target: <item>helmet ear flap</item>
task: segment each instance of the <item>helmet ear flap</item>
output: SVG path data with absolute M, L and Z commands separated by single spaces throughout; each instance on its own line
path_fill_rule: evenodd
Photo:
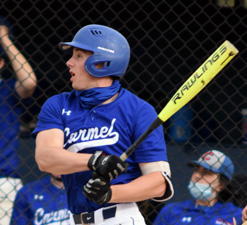
M 111 66 L 110 65 L 110 62 L 108 61 L 106 62 L 102 62 L 95 64 L 96 69 L 101 69 L 107 67 Z
M 104 77 L 108 70 L 111 64 L 111 61 L 106 61 L 108 60 L 102 61 L 104 60 L 100 61 L 96 59 L 95 60 L 95 55 L 92 55 L 86 60 L 85 64 L 85 68 L 90 75 L 97 77 Z M 107 75 L 110 76 L 110 75 L 111 74 Z

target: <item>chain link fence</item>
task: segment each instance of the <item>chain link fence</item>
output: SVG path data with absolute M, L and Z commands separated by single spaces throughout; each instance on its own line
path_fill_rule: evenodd
M 16 1 L 8 0 L 2 0 L 0 4 L 0 15 L 8 19 L 11 25 L 11 34 L 15 44 L 25 56 L 32 66 L 37 76 L 38 84 L 33 96 L 33 103 L 26 108 L 24 113 L 20 116 L 21 124 L 21 130 L 17 134 L 21 142 L 18 154 L 22 162 L 20 167 L 21 175 L 24 184 L 39 179 L 45 175 L 39 171 L 34 160 L 34 141 L 30 134 L 35 125 L 40 108 L 47 98 L 58 93 L 71 90 L 69 74 L 65 64 L 66 59 L 58 47 L 59 41 L 70 41 L 79 28 L 85 25 L 94 23 L 106 25 L 118 30 L 127 38 L 131 47 L 131 58 L 130 65 L 122 81 L 122 85 L 153 105 L 159 113 L 182 83 L 226 40 L 232 42 L 239 50 L 237 57 L 200 93 L 190 102 L 164 124 L 168 155 L 172 173 L 172 178 L 175 190 L 175 195 L 169 202 L 184 200 L 190 198 L 187 187 L 192 171 L 187 166 L 187 162 L 193 159 L 197 159 L 201 154 L 210 149 L 216 149 L 222 151 L 230 156 L 235 164 L 235 173 L 244 173 L 247 169 L 246 159 L 247 141 L 247 105 L 246 101 L 247 55 L 247 4 L 245 0 L 225 1 L 148 0 L 144 1 L 134 0 L 94 0 L 90 1 L 78 0 L 37 0 L 33 1 L 25 0 Z M 160 209 L 165 203 L 156 203 L 151 201 L 139 202 L 139 204 L 148 224 L 151 224 Z M 3 71 L 12 74 L 11 70 Z

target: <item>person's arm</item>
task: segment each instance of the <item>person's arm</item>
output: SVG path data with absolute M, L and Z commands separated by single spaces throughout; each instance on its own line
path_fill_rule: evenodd
M 145 200 L 149 199 L 153 199 L 156 201 L 165 201 L 169 199 L 173 196 L 173 187 L 170 178 L 165 171 L 158 170 L 158 167 L 155 167 L 153 163 L 140 163 L 140 167 L 146 166 L 150 169 L 149 165 L 151 164 L 151 167 L 153 167 L 154 171 L 150 171 L 130 182 L 125 184 L 121 184 L 111 185 L 110 181 L 96 174 L 91 178 L 85 186 L 84 184 L 83 191 L 84 195 L 89 199 L 93 200 L 96 204 L 117 203 L 121 203 L 136 202 Z
M 57 174 L 68 174 L 85 171 L 90 169 L 97 172 L 98 174 L 102 174 L 106 179 L 115 178 L 122 173 L 126 171 L 128 164 L 115 155 L 106 155 L 96 152 L 94 154 L 80 153 L 76 153 L 68 151 L 63 148 L 64 138 L 64 134 L 62 130 L 55 128 L 50 129 L 38 132 L 36 139 L 35 159 L 40 170 L 45 172 Z
M 112 192 L 112 196 L 110 202 L 111 203 L 115 203 L 119 202 L 123 203 L 132 202 L 136 202 L 145 200 L 153 198 L 158 198 L 163 196 L 166 190 L 167 184 L 165 179 L 161 172 L 157 171 L 159 172 L 153 172 L 142 176 L 126 184 L 112 185 L 111 188 Z
M 242 211 L 242 219 L 243 223 L 247 221 L 247 204 L 244 209 Z
M 66 151 L 68 150 L 63 149 L 64 138 L 64 134 L 62 130 L 58 129 L 48 129 L 50 130 L 45 130 L 38 133 L 36 139 L 35 159 L 37 163 L 40 170 L 45 172 L 59 174 L 69 174 L 82 171 L 89 170 L 87 165 L 89 158 L 93 155 L 89 154 L 80 154 L 72 152 Z
M 30 96 L 33 93 L 37 83 L 37 80 L 34 72 L 31 66 L 22 54 L 16 47 L 12 41 L 9 37 L 9 32 L 7 27 L 1 24 L 0 29 L 0 42 L 11 63 L 13 69 L 16 75 L 17 79 L 17 81 L 15 85 L 15 88 L 17 92 L 21 98 L 26 98 Z

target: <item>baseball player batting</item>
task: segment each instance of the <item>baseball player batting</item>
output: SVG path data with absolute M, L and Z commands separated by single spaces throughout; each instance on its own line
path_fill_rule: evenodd
M 59 174 L 63 174 L 62 178 L 68 198 L 69 210 L 74 214 L 71 218 L 71 224 L 111 225 L 115 224 L 130 225 L 144 225 L 145 221 L 135 202 L 150 199 L 158 201 L 164 201 L 170 199 L 173 195 L 173 188 L 170 179 L 170 168 L 167 156 L 163 127 L 159 126 L 144 140 L 125 161 L 119 157 L 134 143 L 157 117 L 155 109 L 149 104 L 121 86 L 120 80 L 124 75 L 129 64 L 130 56 L 130 48 L 126 38 L 117 31 L 107 26 L 92 24 L 81 28 L 76 34 L 71 42 L 60 42 L 58 46 L 72 57 L 66 62 L 70 74 L 73 90 L 50 97 L 44 104 L 38 117 L 38 122 L 33 134 L 36 138 L 36 144 L 35 159 L 41 171 Z

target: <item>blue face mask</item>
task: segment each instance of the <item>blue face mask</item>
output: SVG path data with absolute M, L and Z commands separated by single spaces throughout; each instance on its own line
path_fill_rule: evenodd
M 197 182 L 195 183 L 191 181 L 190 182 L 188 186 L 188 190 L 189 188 L 190 193 L 195 199 L 204 200 L 208 200 L 214 197 L 215 197 L 216 193 L 214 191 L 212 194 L 212 189 L 210 185 L 211 184 L 205 184 Z

